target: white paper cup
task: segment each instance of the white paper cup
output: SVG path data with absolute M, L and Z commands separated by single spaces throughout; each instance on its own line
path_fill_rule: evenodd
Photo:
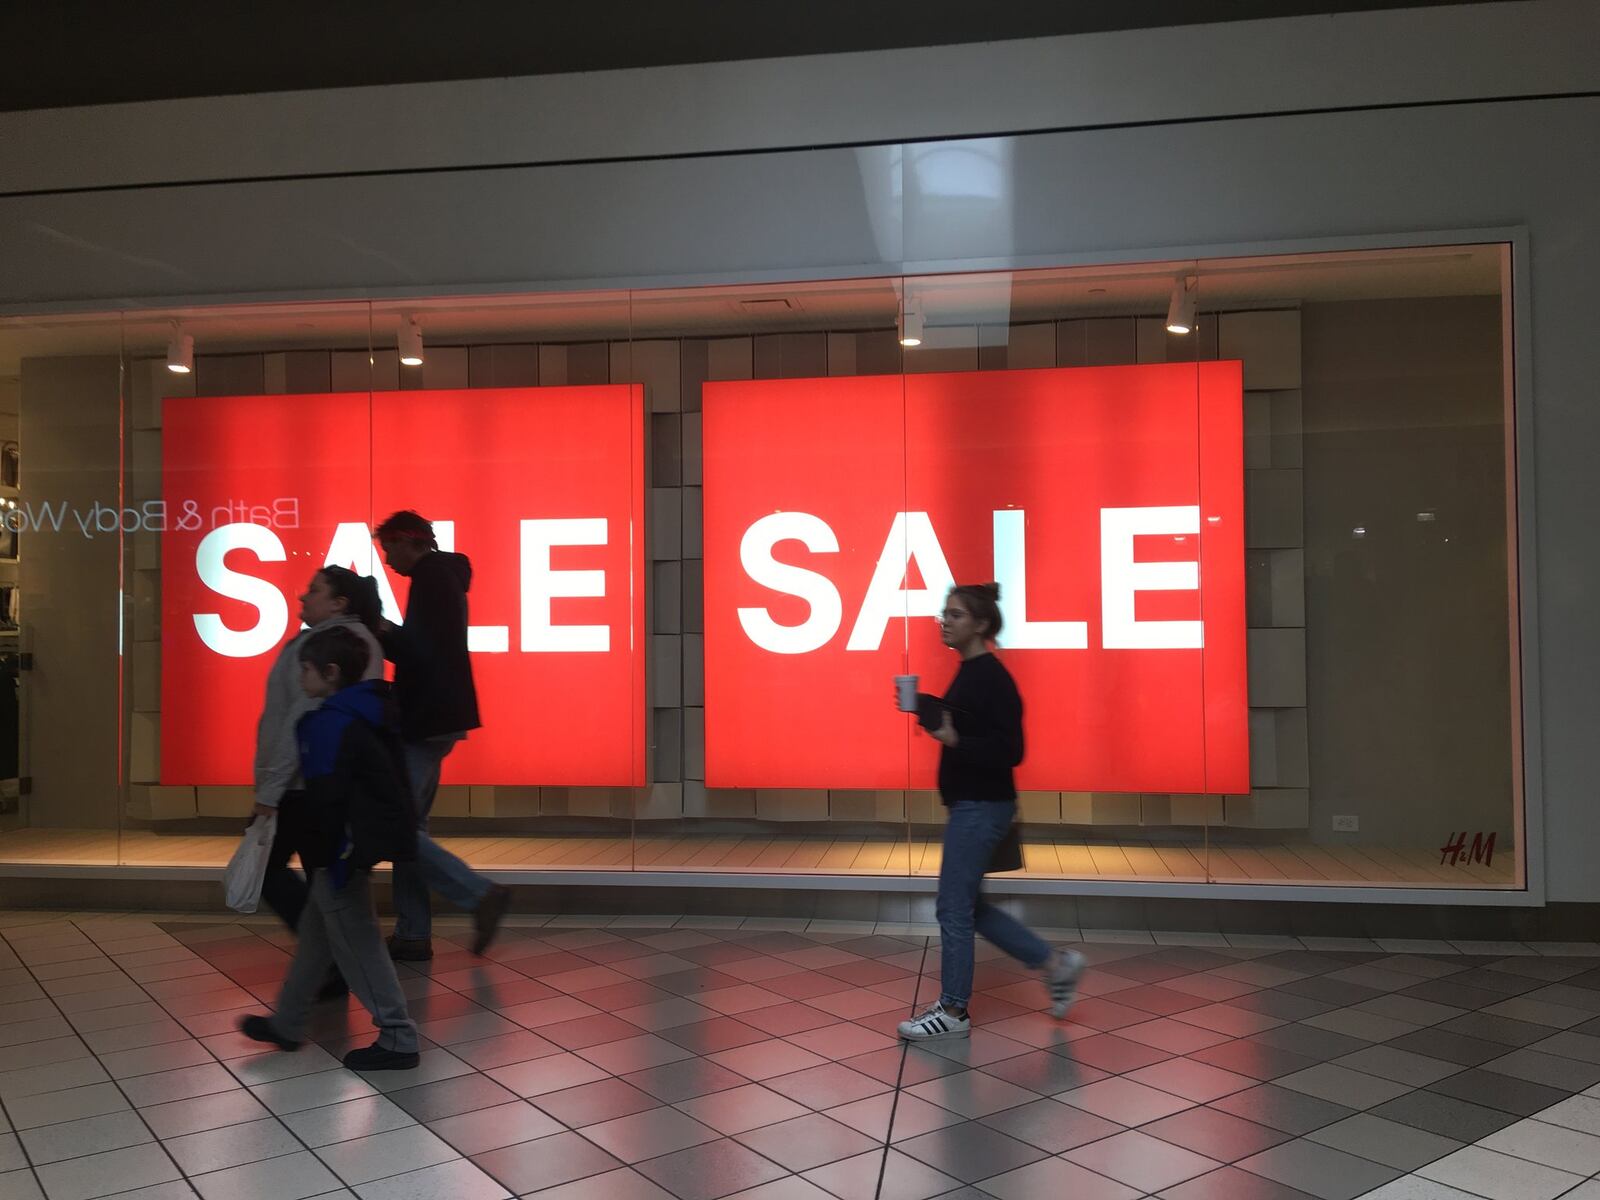
M 894 679 L 897 696 L 897 703 L 899 710 L 907 713 L 917 711 L 917 692 L 919 676 L 915 675 L 896 675 Z

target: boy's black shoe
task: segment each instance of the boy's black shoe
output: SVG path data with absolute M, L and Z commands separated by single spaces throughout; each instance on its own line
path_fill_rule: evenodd
M 508 909 L 512 898 L 511 888 L 498 884 L 492 884 L 472 914 L 476 933 L 471 952 L 481 956 L 491 944 Z
M 350 987 L 336 968 L 331 971 L 316 996 L 316 1002 L 328 1002 L 347 998 L 350 993 Z
M 386 943 L 390 958 L 395 961 L 428 961 L 434 957 L 430 939 L 422 939 L 402 938 L 391 934 Z
M 239 1030 L 247 1037 L 254 1041 L 271 1044 L 284 1051 L 297 1051 L 302 1043 L 285 1038 L 276 1032 L 267 1017 L 259 1015 L 251 1015 L 241 1019 L 238 1024 Z
M 382 1048 L 376 1044 L 351 1050 L 343 1058 L 343 1066 L 358 1071 L 407 1070 L 417 1067 L 420 1057 L 417 1052 L 405 1053 Z

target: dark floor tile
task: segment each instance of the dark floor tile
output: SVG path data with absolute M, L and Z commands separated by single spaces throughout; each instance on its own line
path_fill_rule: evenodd
M 748 1082 L 744 1077 L 703 1058 L 696 1057 L 651 1068 L 624 1076 L 627 1082 L 667 1103 L 671 1103 L 741 1086 Z
M 608 1013 L 597 1014 L 537 1027 L 537 1032 L 548 1040 L 568 1050 L 577 1050 L 639 1036 L 640 1031 L 638 1027 Z
M 1147 984 L 1157 983 L 1190 974 L 1192 970 L 1150 957 L 1140 957 L 1109 962 L 1096 969 L 1106 975 Z
M 1517 1115 L 1430 1090 L 1418 1090 L 1379 1105 L 1368 1111 L 1373 1115 L 1467 1143 L 1475 1142 L 1517 1121 Z
M 1238 1164 L 1243 1170 L 1269 1178 L 1327 1200 L 1353 1200 L 1402 1175 L 1401 1171 L 1305 1139 L 1297 1139 L 1269 1149 Z
M 894 1047 L 869 1052 L 842 1060 L 843 1065 L 891 1086 L 898 1085 L 905 1088 L 966 1069 L 962 1063 L 945 1057 L 928 1053 L 924 1049 Z
M 1482 1009 L 1506 1000 L 1505 994 L 1485 989 L 1468 987 L 1456 984 L 1452 976 L 1429 980 L 1404 989 L 1395 994 L 1471 1010 Z
M 1600 1082 L 1600 1063 L 1566 1055 L 1542 1052 L 1536 1049 L 1515 1049 L 1483 1065 L 1484 1069 L 1523 1080 L 1571 1092 L 1581 1091 Z
M 1229 965 L 1237 961 L 1231 957 L 1208 950 L 1191 947 L 1167 947 L 1143 957 L 1145 961 L 1161 962 L 1192 973 L 1208 971 L 1217 967 Z
M 872 1150 L 882 1143 L 821 1114 L 814 1113 L 736 1135 L 736 1140 L 793 1172 L 801 1172 Z
M 695 970 L 675 972 L 658 976 L 646 977 L 652 985 L 676 995 L 685 996 L 729 987 L 742 986 L 743 980 L 707 967 Z
M 1441 1031 L 1517 1047 L 1525 1046 L 1549 1038 L 1551 1031 L 1549 1027 L 1486 1013 L 1473 1012 L 1442 1023 L 1435 1027 Z
M 766 1040 L 768 1035 L 733 1017 L 723 1016 L 656 1031 L 657 1035 L 697 1054 L 706 1055 Z
M 467 991 L 461 994 L 478 1005 L 491 1010 L 497 1010 L 548 998 L 559 994 L 555 990 L 531 978 L 517 981 L 498 981 L 480 988 Z
M 1281 1183 L 1229 1166 L 1188 1181 L 1159 1193 L 1159 1200 L 1317 1200 L 1312 1196 Z
M 1123 1131 L 1124 1126 L 1052 1099 L 1042 1099 L 1031 1103 L 1000 1111 L 980 1119 L 981 1123 L 1052 1154 L 1056 1154 Z
M 1109 1072 L 1057 1054 L 1039 1050 L 984 1065 L 979 1070 L 1047 1097 L 1109 1077 Z
M 1338 1005 L 1270 989 L 1251 993 L 1224 1001 L 1231 1006 L 1286 1021 L 1299 1021 L 1333 1010 Z
M 1435 1028 L 1425 1028 L 1390 1040 L 1385 1044 L 1390 1047 L 1403 1050 L 1467 1067 L 1478 1066 L 1492 1059 L 1501 1057 L 1508 1051 L 1505 1045 Z
M 1158 1016 L 1168 1016 L 1208 1005 L 1209 1001 L 1191 994 L 1154 984 L 1134 987 L 1116 992 L 1115 997 L 1118 1003 L 1128 1005 Z
M 1279 986 L 1276 991 L 1342 1007 L 1354 1005 L 1386 994 L 1378 989 L 1344 981 L 1315 976 Z
M 672 994 L 656 987 L 645 981 L 630 980 L 624 983 L 617 983 L 575 993 L 583 1001 L 607 1013 L 615 1013 L 624 1010 L 675 998 Z
M 923 950 L 925 938 L 900 938 L 882 935 L 873 935 L 844 940 L 835 944 L 837 949 L 864 957 L 878 959 L 904 953 L 909 950 Z
M 767 1088 L 815 1110 L 827 1109 L 883 1092 L 885 1088 L 882 1082 L 837 1063 L 825 1064 L 763 1081 Z
M 1340 970 L 1350 965 L 1348 961 L 1328 954 L 1304 950 L 1286 950 L 1252 960 L 1262 964 L 1300 972 L 1309 976 L 1321 975 Z
M 1307 1135 L 1310 1140 L 1401 1171 L 1412 1172 L 1461 1148 L 1462 1141 L 1366 1113 L 1362 1113 Z
M 1264 1084 L 1213 1102 L 1208 1106 L 1235 1116 L 1298 1136 L 1352 1115 L 1356 1111 L 1342 1105 L 1270 1084 Z
M 1114 1074 L 1119 1074 L 1151 1065 L 1173 1057 L 1169 1052 L 1110 1034 L 1102 1034 L 1095 1036 L 1076 1040 L 1060 1048 L 1060 1056 Z
M 1523 1116 L 1530 1116 L 1565 1099 L 1570 1095 L 1568 1091 L 1516 1078 L 1479 1068 L 1466 1071 L 1429 1086 L 1427 1090 Z
M 1315 1065 L 1318 1060 L 1275 1047 L 1241 1040 L 1230 1042 L 1192 1052 L 1188 1057 L 1207 1064 L 1265 1081 L 1303 1070 Z
M 1140 1127 L 1141 1131 L 1168 1142 L 1219 1161 L 1231 1163 L 1288 1140 L 1291 1134 L 1202 1105 Z
M 1520 995 L 1545 986 L 1546 981 L 1533 980 L 1526 977 L 1490 968 L 1480 968 L 1452 976 L 1451 980 L 1457 984 L 1499 993 L 1502 997 Z
M 388 1093 L 388 1098 L 421 1123 L 475 1110 L 513 1102 L 518 1098 L 515 1094 L 484 1075 L 473 1073 Z
M 1362 1049 L 1372 1044 L 1366 1040 L 1303 1024 L 1294 1023 L 1263 1031 L 1243 1040 L 1255 1044 L 1269 1046 L 1320 1061 L 1328 1061 Z
M 787 1176 L 783 1167 L 730 1139 L 724 1138 L 636 1164 L 634 1168 L 682 1200 L 715 1200 Z

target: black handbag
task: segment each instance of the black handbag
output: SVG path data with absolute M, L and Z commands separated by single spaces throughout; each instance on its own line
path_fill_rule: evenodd
M 1022 869 L 1023 864 L 1018 823 L 1013 822 L 996 845 L 984 874 L 1014 871 Z

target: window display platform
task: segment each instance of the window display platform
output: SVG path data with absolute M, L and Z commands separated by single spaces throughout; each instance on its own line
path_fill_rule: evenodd
M 1007 877 L 1112 879 L 1186 882 L 1218 881 L 1458 888 L 1514 888 L 1514 853 L 1502 846 L 1488 864 L 1472 862 L 1464 853 L 1456 863 L 1442 862 L 1438 848 L 1314 845 L 1301 841 L 1235 843 L 1198 837 L 1188 842 L 1156 843 L 1132 839 L 1026 838 L 1023 870 Z M 938 874 L 942 848 L 937 838 L 890 839 L 777 836 L 772 834 L 664 836 L 642 831 L 633 836 L 442 836 L 438 842 L 480 870 L 646 870 L 767 874 L 780 873 L 871 875 Z M 118 831 L 31 829 L 0 833 L 0 863 L 157 867 L 223 867 L 237 845 L 237 836 L 220 834 L 188 835 L 139 830 Z

